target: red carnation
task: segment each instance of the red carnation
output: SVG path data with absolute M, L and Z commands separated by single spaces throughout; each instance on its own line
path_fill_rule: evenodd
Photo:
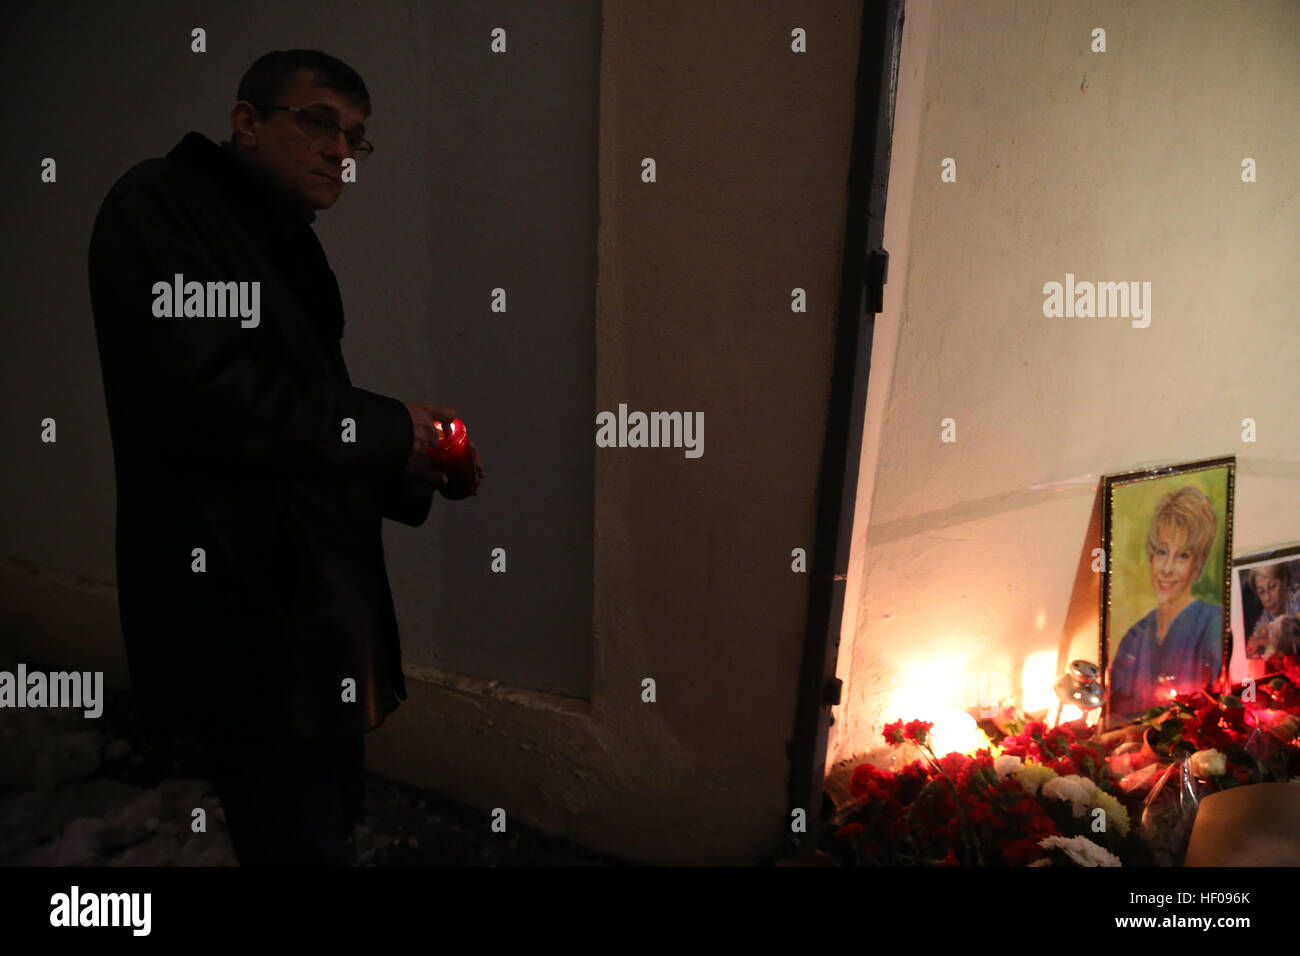
M 969 788 L 978 785 L 977 778 L 984 771 L 993 771 L 993 759 L 987 749 L 980 749 L 975 757 L 971 758 L 961 772 L 958 783 L 962 788 Z
M 1294 685 L 1300 685 L 1300 657 L 1289 655 L 1275 655 L 1267 661 L 1268 670 L 1280 670 Z
M 932 722 L 915 719 L 907 722 L 904 728 L 904 735 L 906 739 L 922 746 L 929 745 L 929 732 L 933 726 Z
M 1254 702 L 1249 702 L 1243 701 L 1248 708 L 1252 706 L 1267 708 L 1271 708 L 1281 706 L 1273 692 L 1273 688 L 1271 683 L 1266 683 L 1256 686 L 1256 698 Z
M 1025 755 L 1026 746 L 1025 742 L 1016 737 L 1006 737 L 1001 744 L 1003 754 L 1017 756 L 1023 759 Z
M 1091 735 L 1092 731 L 1087 725 L 1086 720 L 1079 720 L 1066 723 L 1060 725 L 1060 729 L 1073 741 L 1080 741 L 1085 740 Z
M 1023 825 L 1025 833 L 1036 840 L 1056 834 L 1055 824 L 1047 814 L 1040 812 L 1024 820 Z
M 891 745 L 898 745 L 904 743 L 903 722 L 901 719 L 885 725 L 883 729 L 883 735 L 886 742 Z
M 1247 729 L 1245 705 L 1239 700 L 1231 699 L 1222 708 L 1222 719 L 1228 726 L 1240 730 Z
M 1043 759 L 1043 752 L 1039 745 L 1025 737 L 1008 738 L 1002 742 L 1002 753 L 1020 757 L 1026 763 L 1041 763 Z
M 1227 712 L 1217 706 L 1206 706 L 1196 711 L 1196 725 L 1192 735 L 1192 743 L 1200 749 L 1215 749 L 1225 752 L 1232 747 L 1234 740 L 1226 731 L 1231 728 Z M 1242 715 L 1244 721 L 1244 711 L 1236 708 L 1235 713 Z
M 834 834 L 835 839 L 846 840 L 865 831 L 864 825 L 860 823 L 848 823 L 838 828 Z
M 1048 731 L 1044 736 L 1044 742 L 1054 751 L 1060 751 L 1065 749 L 1070 744 L 1071 739 L 1067 732 L 1059 726 Z
M 863 764 L 854 769 L 850 782 L 850 788 L 855 797 L 886 801 L 892 797 L 897 787 L 897 781 L 893 774 L 879 769 L 869 764 Z
M 909 821 L 900 815 L 890 820 L 887 826 L 886 831 L 887 838 L 889 843 L 896 844 L 901 843 L 909 837 Z
M 1009 774 L 999 780 L 998 785 L 1001 790 L 1006 793 L 1013 796 L 1023 793 L 1024 789 L 1020 782 L 1013 776 Z
M 897 796 L 902 804 L 909 804 L 915 799 L 929 779 L 929 772 L 918 760 L 909 764 L 897 775 L 898 787 Z
M 1020 839 L 1005 841 L 1000 848 L 1006 862 L 1011 866 L 1025 865 L 1045 855 L 1043 848 L 1039 847 L 1036 839 L 1032 837 L 1025 837 Z
M 1069 760 L 1079 769 L 1080 774 L 1088 769 L 1087 764 L 1090 760 L 1093 771 L 1100 766 L 1104 756 L 1087 745 L 1071 744 L 1069 748 Z
M 1030 797 L 1023 797 L 1012 804 L 1008 809 L 1011 814 L 1018 816 L 1029 816 L 1041 812 L 1041 807 L 1035 800 Z
M 939 759 L 940 767 L 951 777 L 956 779 L 962 776 L 967 767 L 971 763 L 971 759 L 965 755 L 957 752 L 950 752 Z
M 967 806 L 967 816 L 971 824 L 975 826 L 987 825 L 993 828 L 999 828 L 1002 819 L 993 811 L 991 804 L 981 800 L 974 800 Z
M 1300 687 L 1281 678 L 1278 678 L 1271 682 L 1271 688 L 1270 693 L 1273 699 L 1273 706 L 1300 714 Z

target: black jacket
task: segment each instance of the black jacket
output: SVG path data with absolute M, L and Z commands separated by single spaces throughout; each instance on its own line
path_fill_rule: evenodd
M 121 621 L 135 693 L 143 711 L 169 730 L 215 729 L 311 736 L 361 732 L 377 726 L 406 697 L 396 622 L 382 550 L 383 516 L 417 527 L 427 518 L 432 494 L 409 494 L 399 478 L 413 443 L 410 418 L 402 402 L 352 386 L 340 350 L 343 314 L 337 283 L 311 226 L 315 214 L 295 212 L 257 171 L 246 168 L 230 148 L 191 131 L 165 158 L 146 160 L 126 172 L 110 190 L 96 219 L 89 248 L 90 289 L 114 454 L 117 495 L 117 570 Z M 154 317 L 155 282 L 171 283 L 178 272 L 185 282 L 260 281 L 260 323 L 248 328 L 236 317 Z M 344 441 L 344 418 L 355 421 L 355 442 Z M 343 699 L 348 678 L 355 681 L 355 703 Z M 195 571 L 197 547 L 203 549 L 207 570 Z

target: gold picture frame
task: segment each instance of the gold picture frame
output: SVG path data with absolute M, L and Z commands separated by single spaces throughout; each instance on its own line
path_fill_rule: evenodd
M 1223 690 L 1232 648 L 1231 617 L 1232 532 L 1236 458 L 1229 456 L 1103 476 L 1103 544 L 1099 656 L 1107 699 L 1101 719 L 1105 729 L 1140 719 L 1149 709 L 1167 702 L 1176 693 L 1190 693 L 1200 689 Z

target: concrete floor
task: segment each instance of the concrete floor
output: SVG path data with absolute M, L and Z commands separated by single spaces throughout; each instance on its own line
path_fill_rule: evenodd
M 102 717 L 88 720 L 77 710 L 0 708 L 0 866 L 237 866 L 219 801 L 205 777 L 200 753 L 193 739 L 160 741 L 139 733 L 129 695 L 108 696 Z M 553 840 L 512 822 L 510 834 L 491 834 L 486 815 L 457 805 L 437 795 L 368 775 L 364 821 L 353 835 L 361 865 L 526 866 L 601 866 L 621 863 Z M 199 806 L 206 811 L 207 832 L 191 831 L 192 812 Z M 0 661 L 0 669 L 13 670 L 14 664 Z

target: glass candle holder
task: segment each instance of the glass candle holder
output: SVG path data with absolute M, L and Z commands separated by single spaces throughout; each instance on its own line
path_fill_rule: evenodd
M 462 499 L 474 493 L 478 485 L 477 473 L 470 450 L 467 430 L 463 421 L 458 418 L 453 420 L 448 428 L 441 422 L 434 422 L 434 429 L 439 441 L 428 446 L 427 453 L 434 467 L 448 476 L 448 482 L 439 489 L 440 493 L 452 500 Z

